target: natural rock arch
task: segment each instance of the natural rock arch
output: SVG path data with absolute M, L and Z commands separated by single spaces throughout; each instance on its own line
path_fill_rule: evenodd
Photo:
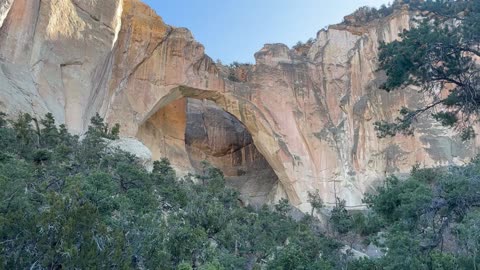
M 159 120 L 169 122 L 170 127 L 165 126 L 160 128 L 166 129 L 171 128 L 166 132 L 175 133 L 175 125 L 182 125 L 182 120 L 177 118 L 182 112 L 186 112 L 181 100 L 187 98 L 212 101 L 226 112 L 237 118 L 246 128 L 251 135 L 255 145 L 260 153 L 263 155 L 276 174 L 280 182 L 282 191 L 284 191 L 290 202 L 294 205 L 298 205 L 302 203 L 296 181 L 292 181 L 292 177 L 285 168 L 282 147 L 286 147 L 282 143 L 278 136 L 265 118 L 262 112 L 252 103 L 248 100 L 230 93 L 224 93 L 212 90 L 207 90 L 184 86 L 179 86 L 172 89 L 157 102 L 152 108 L 145 110 L 144 114 L 140 116 L 141 120 L 138 125 L 138 130 L 136 137 L 141 140 L 155 152 L 162 152 L 162 149 L 155 149 L 154 140 L 158 140 L 154 134 L 147 134 L 155 131 L 144 126 L 153 118 L 156 118 L 155 114 L 166 108 L 169 112 L 170 116 L 164 116 L 170 119 L 165 119 Z M 184 141 L 181 134 L 171 135 L 177 137 L 179 144 L 177 148 L 180 148 Z M 172 115 L 176 114 L 177 120 L 172 120 Z M 168 142 L 169 147 L 176 144 L 172 142 Z M 182 131 L 184 127 L 176 127 Z M 175 157 L 173 162 L 178 168 L 179 164 L 175 164 Z M 180 169 L 187 169 L 188 166 Z M 159 156 L 154 156 L 154 158 L 159 158 Z

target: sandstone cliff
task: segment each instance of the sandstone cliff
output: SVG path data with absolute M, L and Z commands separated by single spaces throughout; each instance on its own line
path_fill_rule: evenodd
M 387 17 L 357 24 L 339 24 L 319 32 L 314 42 L 301 50 L 291 50 L 283 44 L 268 44 L 255 55 L 256 64 L 240 71 L 241 79 L 236 82 L 228 80 L 223 67 L 217 67 L 187 29 L 168 26 L 149 7 L 137 0 L 0 0 L 0 108 L 11 115 L 24 111 L 39 115 L 51 111 L 58 121 L 66 124 L 73 131 L 79 133 L 84 131 L 91 116 L 99 111 L 111 123 L 121 123 L 123 136 L 137 138 L 150 149 L 154 158 L 168 157 L 179 171 L 188 172 L 199 168 L 200 160 L 207 159 L 224 170 L 232 185 L 240 189 L 248 200 L 262 203 L 285 197 L 302 210 L 308 211 L 307 192 L 318 188 L 325 202 L 333 204 L 335 196 L 346 199 L 350 207 L 361 206 L 362 195 L 389 174 L 408 172 L 415 163 L 431 166 L 465 162 L 476 153 L 477 141 L 462 143 L 451 131 L 441 128 L 427 116 L 417 123 L 415 136 L 378 139 L 373 128 L 373 121 L 394 118 L 400 106 L 415 106 L 427 101 L 413 89 L 387 94 L 378 89 L 384 75 L 376 69 L 379 41 L 393 41 L 399 32 L 410 27 L 413 14 L 406 8 L 398 9 Z

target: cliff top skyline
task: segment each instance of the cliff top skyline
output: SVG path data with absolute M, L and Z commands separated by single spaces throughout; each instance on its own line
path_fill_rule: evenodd
M 360 7 L 367 6 L 378 8 L 383 4 L 387 5 L 392 0 L 346 0 L 338 1 L 299 0 L 294 3 L 290 0 L 247 0 L 239 2 L 235 1 L 211 0 L 202 1 L 184 0 L 169 1 L 143 0 L 155 10 L 164 20 L 168 24 L 178 27 L 185 27 L 191 30 L 197 40 L 205 46 L 207 54 L 215 60 L 221 60 L 224 65 L 235 61 L 242 62 L 254 63 L 254 53 L 260 50 L 265 43 L 283 43 L 291 47 L 299 41 L 305 42 L 310 38 L 315 38 L 317 31 L 329 25 L 342 22 L 344 16 L 350 14 Z

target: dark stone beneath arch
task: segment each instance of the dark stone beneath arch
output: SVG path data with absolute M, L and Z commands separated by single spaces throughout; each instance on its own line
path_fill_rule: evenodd
M 275 173 L 261 153 L 256 149 L 251 135 L 244 126 L 237 118 L 226 112 L 211 101 L 204 101 L 192 99 L 188 99 L 187 104 L 187 121 L 185 133 L 186 148 L 192 165 L 197 170 L 201 170 L 201 161 L 206 160 L 216 167 L 220 168 L 226 176 L 227 184 L 239 190 L 244 200 L 251 204 L 256 205 L 272 202 L 277 195 L 283 195 L 277 193 L 279 181 Z

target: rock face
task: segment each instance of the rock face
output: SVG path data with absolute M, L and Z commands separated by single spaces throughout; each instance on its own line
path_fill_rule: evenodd
M 192 165 L 198 171 L 202 170 L 201 161 L 206 160 L 214 166 L 222 169 L 228 184 L 239 190 L 245 201 L 254 205 L 275 201 L 285 196 L 275 173 L 263 156 L 255 146 L 252 137 L 246 128 L 238 119 L 221 109 L 212 102 L 189 99 L 187 103 L 187 126 L 185 134 L 185 142 L 187 146 L 187 151 Z
M 229 81 L 224 67 L 217 67 L 187 29 L 169 27 L 154 11 L 138 0 L 0 0 L 0 108 L 13 116 L 22 110 L 37 115 L 52 112 L 58 121 L 66 124 L 73 132 L 82 133 L 85 129 L 91 116 L 99 111 L 110 123 L 120 123 L 123 136 L 136 138 L 149 148 L 154 159 L 167 157 L 180 172 L 199 170 L 199 162 L 205 158 L 224 170 L 232 185 L 240 189 L 247 199 L 257 203 L 273 201 L 283 196 L 302 210 L 309 211 L 308 192 L 318 189 L 326 203 L 334 203 L 336 196 L 345 199 L 350 207 L 362 206 L 362 195 L 389 174 L 408 172 L 415 163 L 430 166 L 464 162 L 477 153 L 478 140 L 462 144 L 451 131 L 439 127 L 430 117 L 421 118 L 413 137 L 377 138 L 373 128 L 373 121 L 395 118 L 400 106 L 417 106 L 429 101 L 412 89 L 387 94 L 378 89 L 385 75 L 376 71 L 379 41 L 393 41 L 401 31 L 410 27 L 413 15 L 405 7 L 384 18 L 353 25 L 341 24 L 319 32 L 315 41 L 303 50 L 291 50 L 283 44 L 268 44 L 255 55 L 256 64 L 232 73 L 241 77 L 237 82 Z
M 152 154 L 149 148 L 148 148 L 141 142 L 134 138 L 129 138 L 125 137 L 119 139 L 108 142 L 107 147 L 110 149 L 116 149 L 127 152 L 134 155 L 138 160 L 142 166 L 146 168 L 149 172 L 153 170 L 153 163 Z
M 8 81 L 7 88 L 2 86 L 1 99 L 8 112 L 20 110 L 40 114 L 50 110 L 60 122 L 65 122 L 72 131 L 79 132 L 85 130 L 85 124 L 92 114 L 99 110 L 105 95 L 105 90 L 112 67 L 112 52 L 121 23 L 122 5 L 119 1 L 87 0 L 53 0 L 49 1 L 31 0 L 1 0 L 2 7 L 0 35 L 0 56 L 3 73 L 0 80 Z M 8 98 L 19 94 L 20 91 L 24 97 Z M 19 78 L 18 70 L 24 73 Z

